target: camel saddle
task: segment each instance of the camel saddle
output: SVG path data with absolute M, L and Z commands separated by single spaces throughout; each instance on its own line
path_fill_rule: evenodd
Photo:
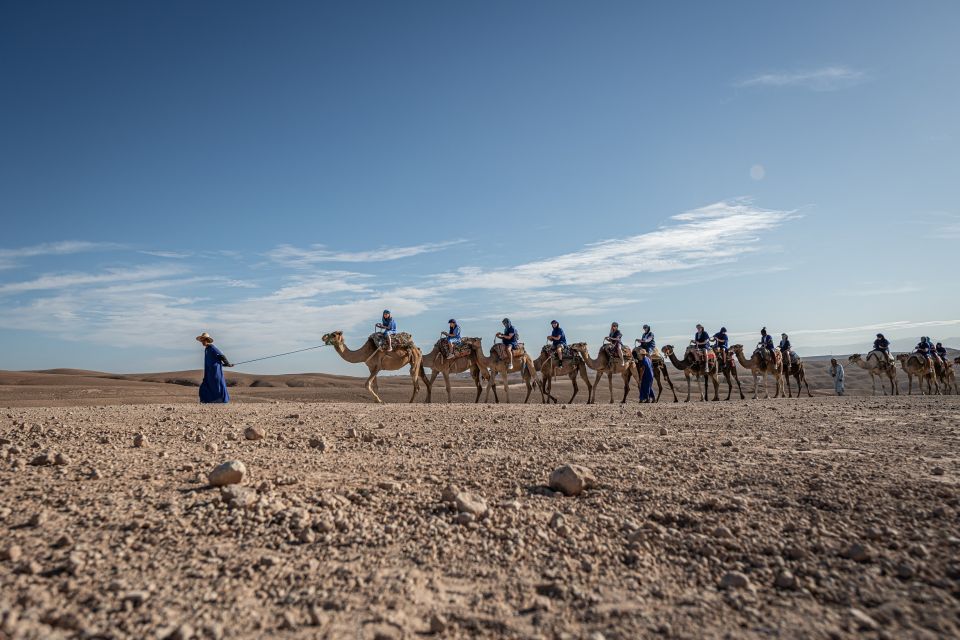
M 453 347 L 453 359 L 458 359 L 464 357 L 470 356 L 472 352 L 472 348 L 468 345 L 463 343 L 451 345 L 446 339 L 442 338 L 435 343 L 435 349 L 436 349 L 445 356 L 450 355 L 450 347 Z
M 795 351 L 791 349 L 788 353 L 789 362 L 791 366 L 797 366 L 799 359 Z
M 402 332 L 393 335 L 391 341 L 394 350 L 405 350 L 414 345 L 412 337 L 409 333 Z M 387 345 L 386 333 L 376 332 L 369 337 L 379 349 L 385 349 Z
M 653 361 L 663 361 L 664 358 L 656 346 L 652 351 L 647 353 L 647 356 Z M 639 353 L 641 349 L 640 347 L 635 347 L 632 352 L 634 357 L 638 362 L 640 360 Z
M 580 354 L 572 349 L 569 345 L 563 345 L 561 355 L 563 361 L 572 360 L 580 357 Z M 541 352 L 544 357 L 556 357 L 556 349 L 551 345 L 544 345 Z
M 609 358 L 619 360 L 621 356 L 620 352 L 616 345 L 608 343 L 602 347 L 603 351 L 607 354 Z
M 508 361 L 510 357 L 507 350 L 507 345 L 501 343 L 497 343 L 492 347 L 492 352 L 497 354 L 498 358 L 503 361 Z M 513 350 L 514 358 L 525 355 L 524 343 L 519 343 Z
M 872 356 L 877 359 L 880 364 L 880 368 L 884 369 L 892 365 L 893 367 L 894 361 L 887 356 L 884 352 L 880 350 L 874 349 L 867 356 L 867 361 Z

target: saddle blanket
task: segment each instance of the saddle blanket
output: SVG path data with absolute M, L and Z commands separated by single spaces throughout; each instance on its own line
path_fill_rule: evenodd
M 435 345 L 436 349 L 446 356 L 450 356 L 450 348 L 453 347 L 453 359 L 469 356 L 472 352 L 472 348 L 468 345 L 462 343 L 451 345 L 447 340 L 442 338 Z
M 507 345 L 501 343 L 497 343 L 492 347 L 492 352 L 496 354 L 500 360 L 504 361 L 509 360 L 509 354 L 507 350 Z M 525 348 L 523 343 L 519 343 L 513 350 L 514 357 L 516 358 L 525 354 Z
M 572 349 L 569 345 L 564 345 L 562 348 L 562 359 L 565 360 L 572 359 L 580 356 L 579 354 Z M 541 352 L 546 357 L 555 357 L 556 349 L 551 345 L 544 345 Z
M 391 340 L 393 349 L 405 349 L 414 345 L 412 337 L 409 333 L 402 332 L 393 335 Z M 377 332 L 370 335 L 370 339 L 374 341 L 374 344 L 381 349 L 386 347 L 387 343 L 386 335 L 381 332 Z

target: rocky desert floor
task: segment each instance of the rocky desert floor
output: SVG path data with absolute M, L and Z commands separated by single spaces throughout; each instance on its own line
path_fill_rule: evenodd
M 901 396 L 647 405 L 390 405 L 263 402 L 200 407 L 194 403 L 0 409 L 0 638 L 598 638 L 829 637 L 939 638 L 960 636 L 960 398 Z M 551 472 L 565 463 L 594 485 L 571 497 L 548 487 Z M 218 464 L 239 460 L 246 469 L 241 485 L 209 487 L 208 475 Z

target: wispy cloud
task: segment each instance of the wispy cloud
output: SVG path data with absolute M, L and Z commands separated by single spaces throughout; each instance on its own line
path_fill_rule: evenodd
M 306 276 L 296 276 L 290 279 L 290 283 L 273 292 L 268 298 L 272 300 L 312 299 L 318 296 L 329 296 L 336 293 L 349 292 L 357 294 L 369 293 L 370 289 L 361 282 L 371 276 L 365 274 L 343 271 L 322 271 Z
M 16 266 L 21 259 L 45 256 L 63 255 L 117 249 L 121 246 L 111 243 L 104 243 L 81 241 L 61 241 L 59 242 L 45 243 L 19 248 L 0 248 L 0 269 L 7 269 Z
M 796 211 L 769 210 L 756 207 L 748 198 L 716 203 L 673 216 L 672 223 L 651 232 L 589 245 L 584 250 L 503 269 L 486 269 L 478 267 L 464 267 L 451 274 L 440 274 L 435 278 L 448 286 L 465 289 L 535 289 L 556 286 L 588 286 L 620 281 L 640 274 L 683 270 L 735 261 L 741 255 L 758 250 L 759 233 L 771 230 L 797 215 Z
M 100 273 L 79 273 L 49 274 L 38 277 L 32 280 L 0 284 L 0 295 L 4 295 L 35 291 L 43 291 L 63 289 L 80 286 L 97 285 L 122 282 L 130 282 L 166 278 L 170 276 L 182 274 L 184 269 L 176 267 L 157 267 L 141 266 L 139 267 L 110 269 Z
M 156 257 L 171 259 L 185 259 L 191 257 L 193 254 L 189 252 L 164 250 L 144 250 L 139 253 Z
M 442 250 L 457 244 L 461 244 L 465 240 L 454 240 L 445 242 L 431 243 L 401 247 L 382 247 L 378 249 L 352 252 L 331 250 L 323 245 L 312 245 L 306 248 L 295 247 L 290 245 L 280 245 L 266 254 L 268 258 L 277 263 L 290 267 L 303 268 L 322 263 L 356 263 L 387 262 Z
M 737 87 L 796 87 L 819 91 L 832 91 L 856 85 L 865 81 L 868 77 L 864 72 L 844 66 L 829 66 L 817 69 L 797 71 L 764 73 L 747 78 L 733 84 Z

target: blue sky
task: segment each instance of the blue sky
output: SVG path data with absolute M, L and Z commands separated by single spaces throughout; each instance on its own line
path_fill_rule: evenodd
M 960 239 L 960 52 L 957 2 L 812 2 L 794 6 L 763 2 L 652 4 L 633 2 L 216 3 L 0 2 L 0 217 L 0 369 L 78 367 L 122 372 L 197 368 L 196 334 L 208 330 L 235 361 L 316 344 L 324 332 L 342 328 L 352 344 L 366 337 L 384 306 L 426 347 L 452 316 L 489 344 L 502 316 L 513 317 L 526 343 L 540 344 L 552 318 L 560 319 L 570 338 L 598 344 L 611 320 L 618 320 L 631 340 L 648 321 L 663 342 L 681 343 L 699 320 L 712 332 L 724 323 L 738 341 L 752 344 L 760 327 L 789 332 L 801 354 L 848 350 L 883 329 L 904 349 L 916 336 L 960 337 L 956 247 Z M 359 373 L 326 349 L 247 367 L 256 372 L 325 371 Z

